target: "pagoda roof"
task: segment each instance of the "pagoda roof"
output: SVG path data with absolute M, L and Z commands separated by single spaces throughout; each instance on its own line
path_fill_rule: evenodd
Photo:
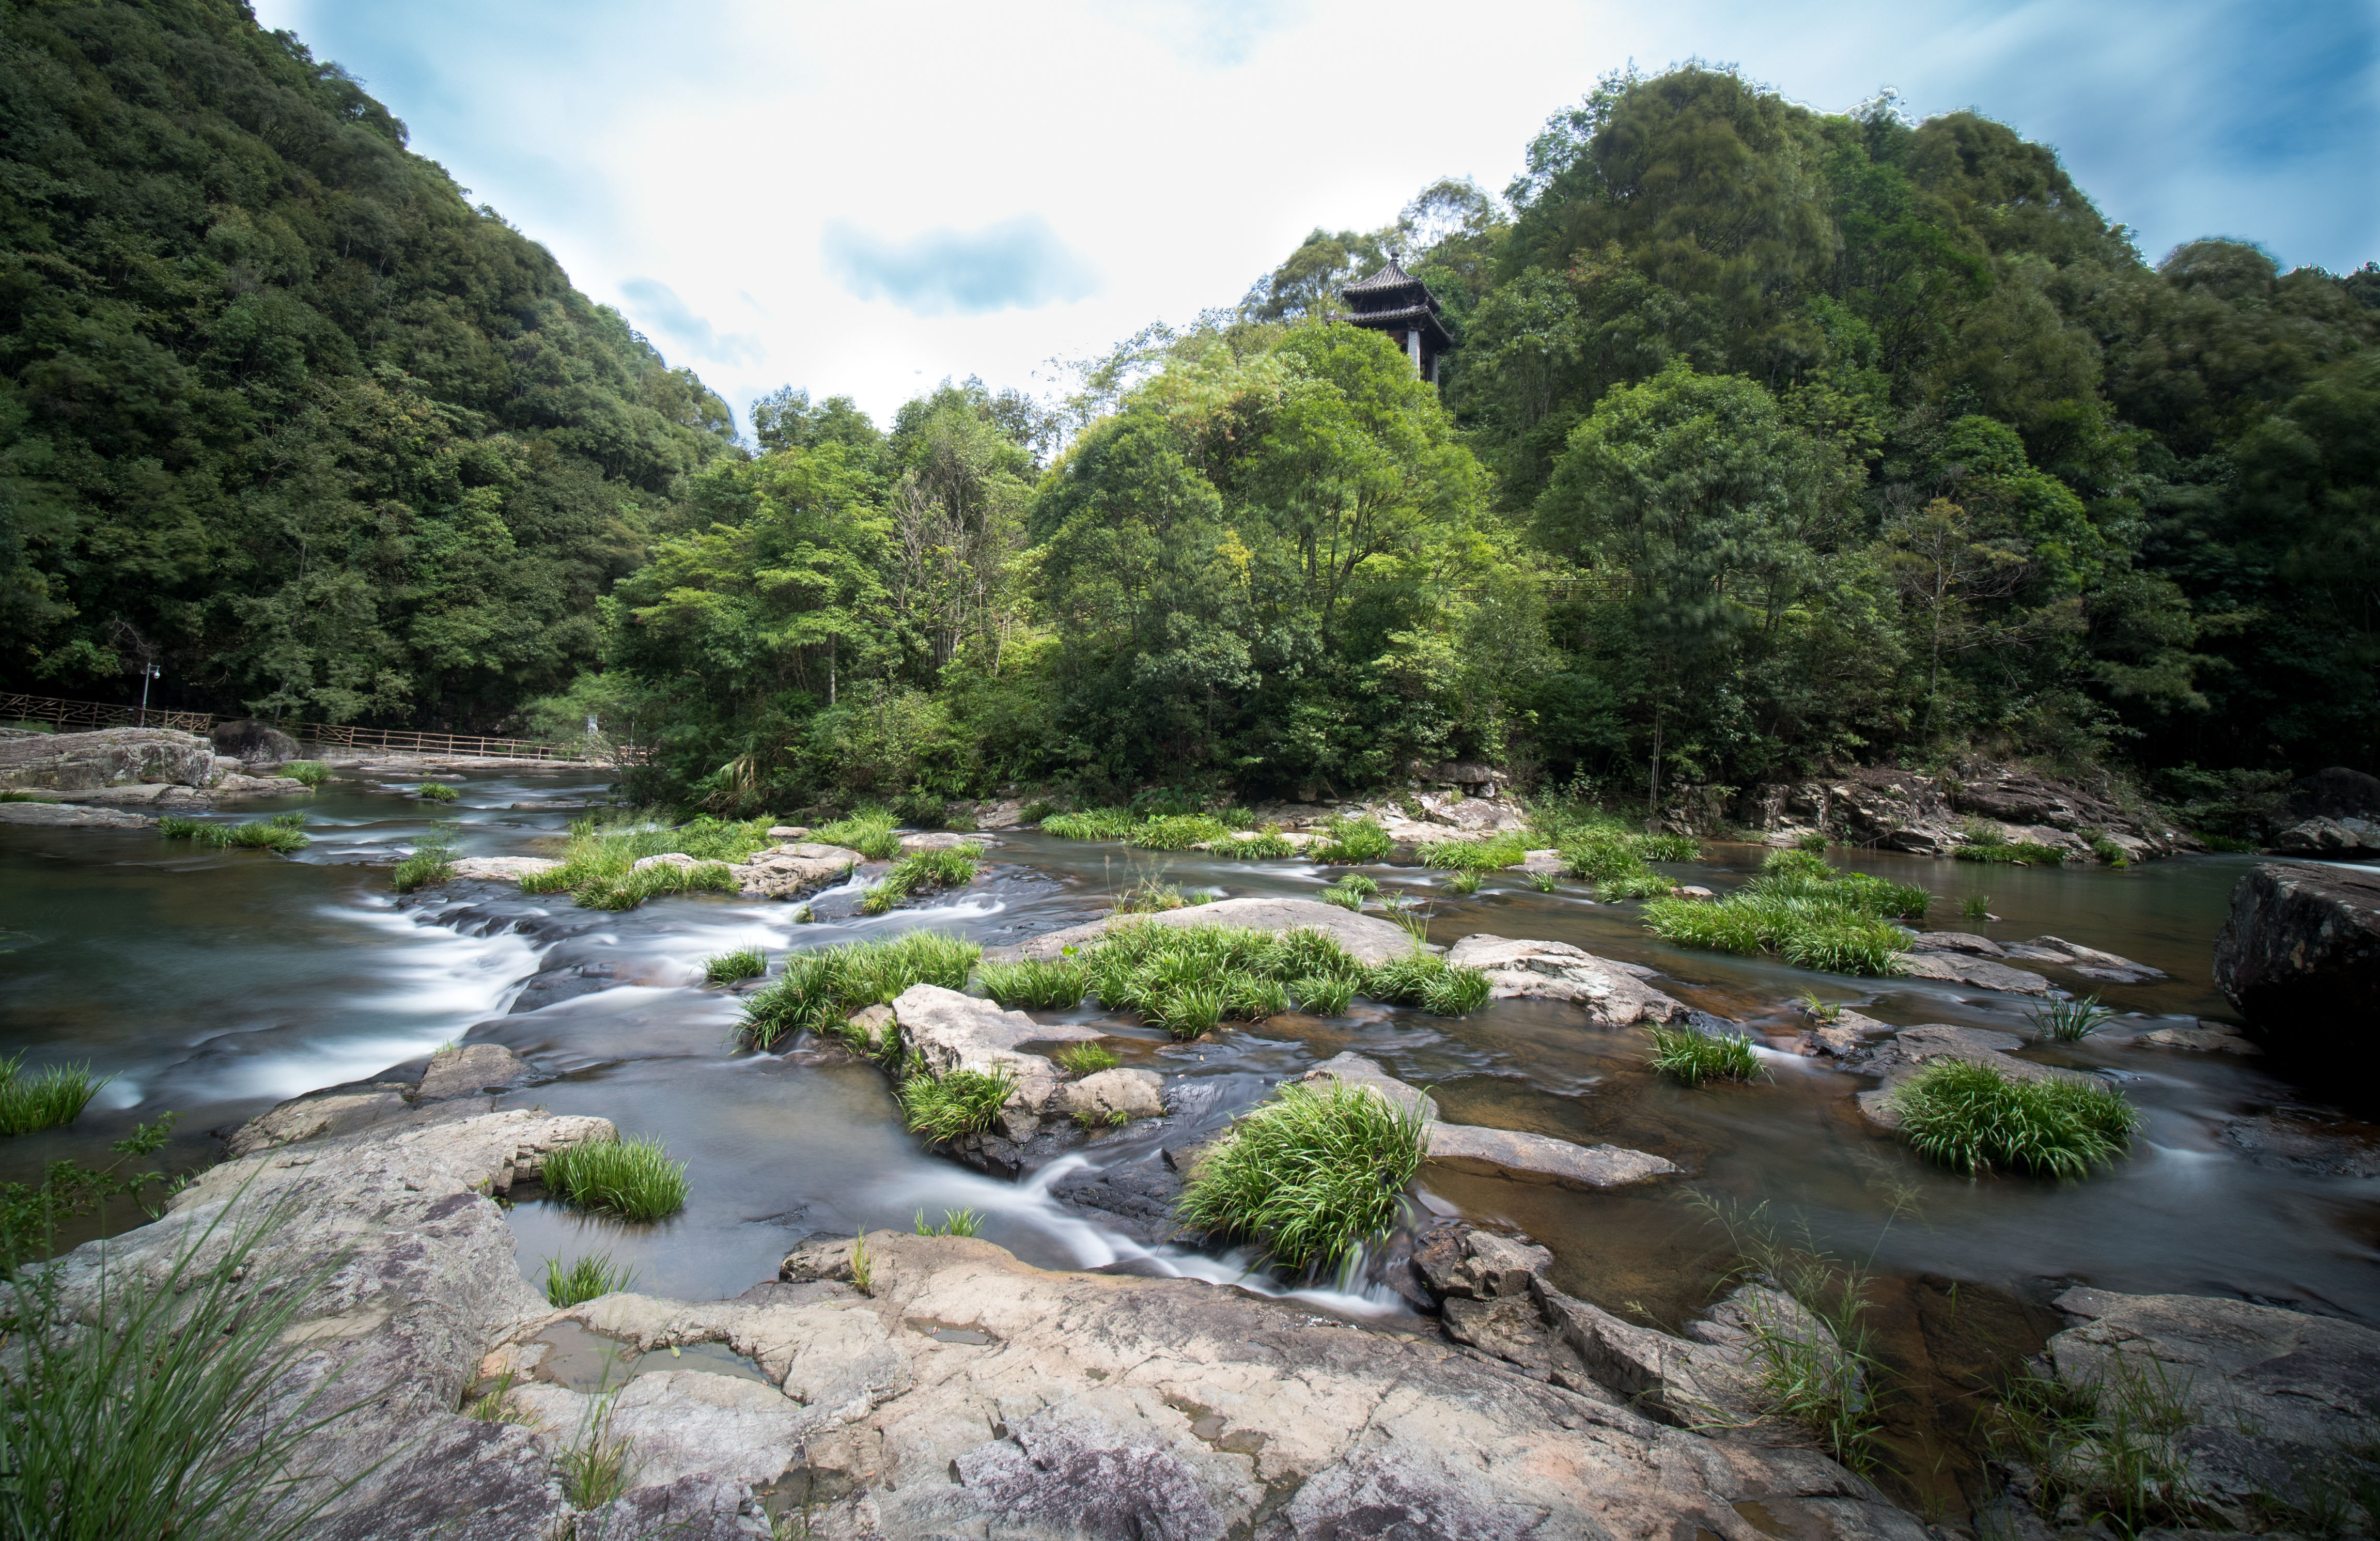
M 1373 329 L 1393 331 L 1417 329 L 1431 336 L 1436 346 L 1441 349 L 1452 347 L 1453 340 L 1439 313 L 1435 301 L 1395 309 L 1351 312 L 1342 319 L 1352 324 Z
M 1406 287 L 1422 287 L 1421 282 L 1403 271 L 1392 256 L 1371 276 L 1347 286 L 1343 292 L 1348 295 L 1385 293 Z

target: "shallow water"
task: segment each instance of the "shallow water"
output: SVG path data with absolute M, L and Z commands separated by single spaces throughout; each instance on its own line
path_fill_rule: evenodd
M 930 1154 L 904 1131 L 882 1077 L 832 1051 L 749 1055 L 733 1048 L 734 996 L 698 985 L 703 957 L 749 940 L 782 951 L 929 926 L 994 944 L 1098 916 L 1122 887 L 1146 877 L 1234 892 L 1312 893 L 1330 875 L 1292 861 L 1249 865 L 1008 834 L 978 886 L 927 908 L 796 926 L 794 904 L 689 895 L 613 916 L 479 884 L 397 902 L 382 865 L 443 819 L 469 854 L 535 854 L 562 831 L 571 809 L 511 806 L 599 796 L 601 788 L 552 776 L 478 775 L 443 808 L 349 784 L 237 809 L 241 818 L 299 807 L 316 843 L 294 861 L 247 851 L 201 853 L 136 831 L 0 828 L 0 1048 L 39 1064 L 86 1060 L 115 1078 L 76 1127 L 0 1144 L 0 1177 L 24 1181 L 60 1155 L 96 1159 L 134 1122 L 178 1110 L 183 1165 L 214 1154 L 207 1137 L 294 1093 L 416 1063 L 447 1040 L 504 1042 L 552 1079 L 490 1103 L 602 1114 L 690 1162 L 692 1199 L 660 1226 L 623 1226 L 530 1200 L 513 1208 L 525 1277 L 542 1281 L 544 1258 L 601 1249 L 639 1269 L 639 1288 L 692 1298 L 730 1295 L 768 1276 L 794 1241 L 978 1210 L 985 1235 L 1035 1262 L 1242 1278 L 1245 1260 L 1146 1244 L 1051 1195 L 1220 1127 L 1280 1080 L 1349 1048 L 1435 1091 L 1450 1118 L 1661 1152 L 1692 1178 L 1601 1195 L 1430 1171 L 1425 1207 L 1514 1225 L 1555 1249 L 1559 1284 L 1608 1306 L 1672 1322 L 1700 1307 L 1731 1250 L 1697 1194 L 1752 1209 L 1834 1254 L 1871 1260 L 1906 1297 L 1888 1325 L 1953 1357 L 1941 1321 L 1992 1322 L 1985 1338 L 2036 1341 L 2051 1281 L 2082 1280 L 2119 1290 L 2231 1293 L 2380 1322 L 2380 1198 L 2374 1181 L 2254 1158 L 2222 1135 L 2227 1121 L 2324 1098 L 2247 1061 L 2091 1041 L 2036 1053 L 2115 1073 L 2149 1122 L 2131 1157 L 2084 1183 L 1949 1177 L 1858 1119 L 1852 1095 L 1874 1083 L 1788 1053 L 1767 1055 L 1768 1082 L 1688 1091 L 1646 1074 L 1643 1034 L 1589 1029 L 1569 1007 L 1510 1001 L 1463 1022 L 1363 1006 L 1348 1020 L 1288 1017 L 1181 1046 L 1129 1023 L 1114 1025 L 1124 1061 L 1163 1072 L 1175 1116 L 1107 1135 L 1022 1184 L 990 1180 Z M 2048 932 L 2159 965 L 2173 981 L 2103 990 L 2108 1004 L 2179 1023 L 2228 1014 L 2209 977 L 2210 946 L 2244 857 L 2192 857 L 2120 871 L 2003 868 L 1864 854 L 1852 865 L 1935 891 L 1937 922 L 2010 940 Z M 1492 879 L 1474 898 L 1446 896 L 1417 870 L 1376 868 L 1383 886 L 1437 895 L 1434 941 L 1480 931 L 1561 940 L 1663 970 L 1663 989 L 1758 1031 L 1797 1026 L 1791 999 L 1809 990 L 1892 1021 L 2019 1026 L 2024 1001 L 1924 982 L 1854 980 L 1668 946 L 1644 933 L 1638 910 Z M 1723 887 L 1756 866 L 1757 848 L 1711 846 L 1713 864 L 1670 870 Z M 1377 1289 L 1305 1292 L 1316 1308 L 1353 1315 L 1394 1313 L 1393 1296 Z M 2002 921 L 1951 920 L 1979 891 Z M 816 905 L 848 916 L 848 893 Z

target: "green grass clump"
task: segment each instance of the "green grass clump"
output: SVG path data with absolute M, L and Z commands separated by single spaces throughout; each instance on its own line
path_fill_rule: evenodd
M 2226 1524 L 2175 1437 L 2210 1417 L 2197 1407 L 2187 1372 L 2176 1381 L 2162 1362 L 2117 1352 L 2107 1356 L 2100 1372 L 2072 1384 L 2035 1374 L 2022 1374 L 2008 1384 L 1986 1428 L 1995 1457 L 2022 1463 L 2036 1476 L 2031 1499 L 2040 1512 L 2052 1518 L 2071 1503 L 2092 1521 L 2129 1538 L 2154 1528 L 2180 1531 L 2222 1529 Z M 2338 1535 L 2345 1525 L 2305 1523 L 2313 1516 L 2289 1516 L 2298 1522 L 2280 1527 L 2302 1535 Z M 2362 1503 L 2368 1521 L 2380 1520 L 2380 1508 L 2368 1489 Z M 2303 1488 L 2324 1486 L 2319 1473 L 2295 1472 Z
M 1246 839 L 1225 838 L 1213 841 L 1208 847 L 1210 854 L 1226 858 L 1249 860 L 1283 858 L 1296 854 L 1296 847 L 1274 830 L 1265 830 Z
M 708 891 L 734 892 L 738 885 L 727 868 L 769 846 L 767 817 L 748 821 L 722 821 L 702 817 L 674 829 L 648 814 L 633 814 L 614 822 L 595 816 L 573 822 L 562 866 L 521 879 L 522 891 L 533 893 L 572 893 L 581 907 L 625 911 L 661 895 Z M 659 864 L 638 871 L 634 863 L 647 856 L 674 854 L 692 856 L 697 865 Z
M 1045 817 L 1039 824 L 1043 831 L 1061 838 L 1079 840 L 1123 840 L 1137 821 L 1130 810 L 1119 807 L 1106 807 Z
M 1597 883 L 1598 901 L 1611 903 L 1630 898 L 1658 897 L 1672 891 L 1676 884 L 1649 868 L 1641 847 L 1647 837 L 1608 827 L 1598 826 L 1571 832 L 1559 847 L 1567 875 Z
M 1597 881 L 1595 890 L 1597 902 L 1609 904 L 1625 901 L 1660 898 L 1674 892 L 1678 885 L 1663 875 L 1653 871 L 1645 866 Z
M 925 1218 L 925 1211 L 921 1207 L 917 1213 L 915 1221 L 917 1233 L 921 1236 L 972 1237 L 978 1233 L 982 1219 L 980 1214 L 971 1208 L 943 1211 L 943 1219 L 940 1224 L 929 1226 Z
M 1062 1068 L 1079 1076 L 1087 1076 L 1115 1068 L 1120 1062 L 1118 1056 L 1103 1045 L 1095 1043 L 1082 1043 L 1058 1051 L 1054 1058 Z
M 1129 831 L 1125 836 L 1126 843 L 1138 848 L 1169 851 L 1187 850 L 1196 844 L 1227 839 L 1232 831 L 1230 826 L 1208 815 L 1174 815 L 1153 817 Z
M 572 1306 L 611 1293 L 626 1292 L 630 1287 L 638 1271 L 632 1267 L 615 1264 L 607 1254 L 583 1256 L 566 1268 L 555 1257 L 546 1259 L 546 1292 L 550 1304 L 561 1308 Z
M 53 1065 L 30 1076 L 21 1074 L 21 1053 L 12 1056 L 0 1056 L 0 1135 L 18 1135 L 72 1123 L 110 1078 L 92 1076 L 89 1063 Z
M 1346 976 L 1325 974 L 1301 977 L 1291 982 L 1288 988 L 1302 1011 L 1313 1015 L 1326 1017 L 1343 1016 L 1350 1009 L 1358 983 Z
M 774 983 L 746 998 L 741 1030 L 748 1042 L 765 1050 L 788 1035 L 805 1031 L 841 1033 L 851 1014 L 871 1004 L 888 1004 L 914 984 L 928 983 L 954 990 L 963 989 L 982 949 L 978 944 L 934 933 L 915 932 L 881 941 L 851 943 L 787 956 L 783 973 Z
M 1952 1170 L 1973 1173 L 2004 1167 L 2050 1177 L 2077 1178 L 2122 1153 L 2141 1120 L 2120 1093 L 2095 1080 L 2011 1078 L 1991 1066 L 1944 1061 L 1922 1071 L 1897 1089 L 1891 1100 L 1902 1130 L 1919 1154 Z
M 1808 852 L 1774 852 L 1764 864 L 1762 876 L 1717 903 L 1662 898 L 1645 906 L 1646 928 L 1680 945 L 1753 955 L 1775 953 L 1800 967 L 1882 977 L 1899 972 L 1908 939 L 1893 919 L 1922 919 L 1932 899 L 1927 891 L 1857 873 L 1839 872 Z
M 291 813 L 238 824 L 213 823 L 173 815 L 160 817 L 159 832 L 163 839 L 187 839 L 205 847 L 266 849 L 285 855 L 305 848 L 311 843 L 299 828 L 303 815 Z
M 1793 842 L 1795 848 L 1811 853 L 1822 853 L 1828 846 L 1828 838 L 1822 831 L 1812 830 L 1803 831 L 1796 835 Z
M 1633 837 L 1637 853 L 1644 860 L 1675 863 L 1691 863 L 1700 860 L 1701 852 L 1699 843 L 1693 835 L 1670 833 L 1648 833 Z
M 875 806 L 863 806 L 844 819 L 811 831 L 811 841 L 852 849 L 870 860 L 889 860 L 898 855 L 901 843 L 895 831 L 897 817 L 892 810 Z
M 1150 877 L 1127 887 L 1117 900 L 1114 913 L 1124 915 L 1158 913 L 1180 909 L 1193 902 L 1179 887 Z
M 1476 894 L 1483 881 L 1477 868 L 1463 868 L 1456 870 L 1447 883 L 1451 892 L 1463 895 Z
M 2077 999 L 2047 1001 L 2027 1011 L 2028 1021 L 2042 1037 L 2059 1041 L 2076 1041 L 2088 1037 L 2118 1014 L 2113 1009 L 2104 1006 L 2095 995 Z
M 431 834 L 417 843 L 413 851 L 392 870 L 392 880 L 395 890 L 401 893 L 409 893 L 424 887 L 448 880 L 453 876 L 453 864 L 456 855 L 454 826 L 443 824 Z
M 1420 1007 L 1441 1016 L 1458 1017 L 1484 1008 L 1491 998 L 1491 984 L 1482 970 L 1450 965 L 1439 956 L 1424 952 L 1417 946 L 1413 953 L 1368 969 L 1363 977 L 1362 993 L 1385 1003 Z
M 982 965 L 976 977 L 987 993 L 1003 1008 L 1035 1010 L 1069 1010 L 1079 1004 L 1090 990 L 1084 966 L 1071 959 L 1061 958 L 1044 961 L 1026 960 L 1012 964 Z
M 682 1207 L 688 1192 L 686 1161 L 670 1161 L 659 1138 L 620 1138 L 584 1141 L 550 1154 L 544 1163 L 543 1181 L 548 1190 L 570 1207 L 636 1221 L 659 1220 Z
M 1516 866 L 1526 859 L 1526 843 L 1520 834 L 1507 832 L 1482 839 L 1447 841 L 1419 846 L 1415 856 L 1427 868 L 1476 872 Z
M 1368 818 L 1333 818 L 1326 827 L 1330 838 L 1311 849 L 1310 854 L 1318 862 L 1335 865 L 1353 865 L 1383 861 L 1393 850 L 1393 841 L 1377 821 Z
M 52 803 L 57 801 L 55 797 L 45 794 L 17 789 L 0 789 L 0 802 L 16 803 Z
M 1194 1037 L 1228 1019 L 1256 1020 L 1288 1010 L 1287 985 L 1310 976 L 1330 975 L 1357 983 L 1364 970 L 1330 939 L 1318 932 L 1295 928 L 1277 934 L 1224 926 L 1169 927 L 1142 922 L 1114 925 L 1082 959 L 1091 989 L 1109 1011 L 1135 1011 L 1180 1038 Z
M 2061 866 L 2065 853 L 2058 847 L 2028 841 L 2009 842 L 1995 829 L 1970 835 L 1972 843 L 1956 847 L 1951 854 L 1958 859 L 1973 862 L 2039 866 Z
M 1990 919 L 1989 896 L 1981 892 L 1969 895 L 1961 904 L 1961 913 L 1966 919 L 1980 921 Z
M 1748 1081 L 1761 1074 L 1756 1054 L 1747 1037 L 1737 1035 L 1707 1035 L 1689 1027 L 1675 1028 L 1657 1026 L 1651 1028 L 1654 1051 L 1646 1062 L 1653 1068 L 1694 1087 L 1712 1079 Z
M 911 1075 L 902 1083 L 898 1095 L 911 1130 L 939 1143 L 990 1128 L 1017 1085 L 1014 1074 L 1003 1066 L 988 1073 L 959 1069 L 939 1076 L 925 1073 Z
M 768 970 L 765 951 L 758 945 L 748 945 L 706 958 L 704 965 L 704 975 L 707 984 L 724 985 L 764 976 Z
M 283 765 L 278 771 L 278 775 L 298 781 L 311 790 L 317 790 L 333 779 L 333 772 L 330 767 L 322 762 L 313 760 L 298 760 Z
M 1327 1270 L 1346 1262 L 1366 1241 L 1383 1233 L 1394 1223 L 1427 1147 L 1427 1125 L 1417 1105 L 1399 1107 L 1366 1090 L 1339 1083 L 1318 1089 L 1293 1083 L 1278 1086 L 1269 1101 L 1239 1119 L 1200 1162 L 1176 1207 L 1178 1220 L 1199 1231 L 1258 1245 L 1270 1264 L 1289 1270 Z
M 971 845 L 916 852 L 897 861 L 879 882 L 869 887 L 862 897 L 861 910 L 868 915 L 881 915 L 918 892 L 962 885 L 973 880 L 979 856 Z
M 438 783 L 424 783 L 415 788 L 415 795 L 421 799 L 443 803 L 455 802 L 460 798 L 460 793 L 455 787 Z

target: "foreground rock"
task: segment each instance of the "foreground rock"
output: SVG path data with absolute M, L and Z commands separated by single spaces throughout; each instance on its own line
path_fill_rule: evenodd
M 0 824 L 55 828 L 77 827 L 131 829 L 154 826 L 158 820 L 152 816 L 111 807 L 80 806 L 48 802 L 0 802 Z
M 1036 937 L 1014 946 L 987 949 L 984 962 L 1043 961 L 1062 956 L 1067 949 L 1095 945 L 1112 924 L 1144 923 L 1171 927 L 1223 926 L 1277 931 L 1302 928 L 1329 935 L 1355 960 L 1370 966 L 1412 953 L 1416 943 L 1411 934 L 1383 917 L 1352 912 L 1317 901 L 1292 898 L 1244 897 L 1148 915 L 1120 916 Z
M 441 1049 L 431 1058 L 419 1082 L 387 1081 L 330 1088 L 290 1098 L 249 1121 L 225 1137 L 228 1155 L 237 1159 L 284 1145 L 361 1131 L 427 1107 L 519 1086 L 534 1077 L 530 1065 L 507 1048 L 489 1042 Z
M 1687 1016 L 1686 1006 L 1643 982 L 1635 967 L 1599 958 L 1571 944 L 1556 941 L 1515 940 L 1483 933 L 1459 939 L 1445 954 L 1447 964 L 1480 969 L 1488 975 L 1493 998 L 1554 999 L 1577 1003 L 1596 1025 L 1618 1027 L 1646 1022 L 1668 1024 Z
M 2274 1052 L 2293 1057 L 2338 1056 L 2338 1067 L 2364 1074 L 2380 1066 L 2380 1037 L 2372 1028 L 2380 1019 L 2380 872 L 2289 862 L 2259 865 L 2234 885 L 2228 915 L 2215 945 L 2214 971 L 2216 983 Z
M 112 728 L 90 733 L 28 735 L 0 739 L 0 786 L 74 791 L 137 784 L 176 784 L 197 788 L 214 778 L 216 755 L 210 742 L 195 734 L 165 729 Z
M 2374 1429 L 2380 1426 L 2380 1332 L 2353 1323 L 2235 1300 L 2174 1295 L 2131 1295 L 2079 1287 L 2063 1292 L 2053 1303 L 2078 1323 L 2049 1339 L 2048 1354 L 2060 1381 L 2107 1396 L 2128 1382 L 2155 1389 L 2190 1411 L 2186 1425 L 2169 1436 L 2200 1489 L 2234 1512 L 2233 1526 L 2244 1530 L 2265 1495 L 2305 1508 L 2315 1496 L 2311 1483 L 2339 1483 L 2341 1463 L 2358 1450 L 2368 1453 Z

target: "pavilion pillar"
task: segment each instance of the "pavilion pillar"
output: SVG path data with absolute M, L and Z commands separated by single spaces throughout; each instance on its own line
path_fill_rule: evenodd
M 1416 329 L 1411 329 L 1406 332 L 1406 350 L 1417 374 L 1421 372 L 1421 333 Z

